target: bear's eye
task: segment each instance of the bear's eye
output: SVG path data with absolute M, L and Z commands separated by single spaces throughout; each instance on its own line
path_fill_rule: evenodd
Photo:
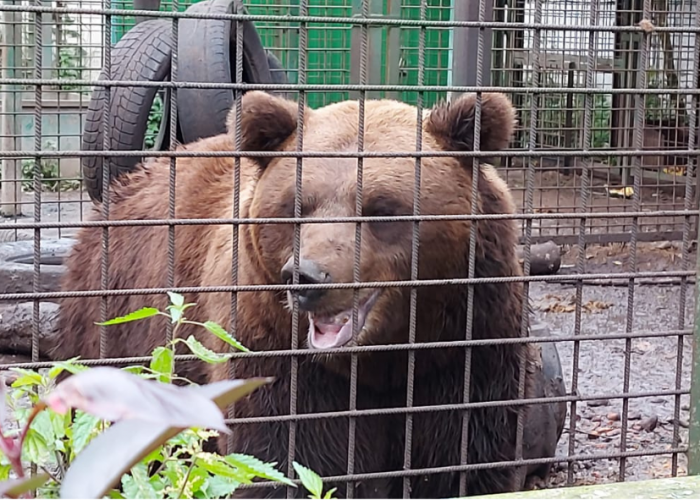
M 383 196 L 370 199 L 363 208 L 363 216 L 370 217 L 385 217 L 406 216 L 412 214 L 412 209 L 397 199 Z M 406 234 L 410 234 L 410 222 L 404 221 L 371 221 L 366 223 L 372 232 L 376 237 L 389 243 L 395 242 L 400 239 Z
M 365 205 L 363 209 L 363 216 L 372 217 L 386 217 L 410 215 L 413 211 L 409 207 L 405 206 L 402 202 L 396 199 L 383 196 L 379 196 L 369 200 Z

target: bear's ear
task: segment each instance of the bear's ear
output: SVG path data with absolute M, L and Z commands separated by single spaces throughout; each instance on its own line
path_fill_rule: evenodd
M 297 130 L 297 103 L 276 97 L 261 91 L 249 91 L 241 98 L 241 128 L 242 132 L 241 145 L 241 151 L 261 152 L 276 151 Z M 227 127 L 229 135 L 235 134 L 236 108 L 235 104 L 227 117 Z M 267 166 L 272 158 L 266 157 L 255 157 L 256 162 L 263 168 Z
M 476 94 L 462 96 L 452 102 L 444 102 L 436 105 L 424 119 L 424 129 L 441 142 L 443 147 L 450 151 L 472 151 L 474 147 L 474 131 L 477 100 Z M 480 151 L 497 151 L 507 146 L 513 133 L 516 120 L 515 111 L 509 99 L 503 93 L 482 93 L 481 110 Z

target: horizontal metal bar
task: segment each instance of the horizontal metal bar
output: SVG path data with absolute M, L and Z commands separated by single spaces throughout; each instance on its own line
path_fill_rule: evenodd
M 0 229 L 45 229 L 99 227 L 133 227 L 174 226 L 223 225 L 307 224 L 354 223 L 405 222 L 416 221 L 421 222 L 444 221 L 493 220 L 536 220 L 597 219 L 670 217 L 698 217 L 700 210 L 656 210 L 658 211 L 601 212 L 577 213 L 573 212 L 565 213 L 466 214 L 454 215 L 416 215 L 375 217 L 365 216 L 356 217 L 352 216 L 344 217 L 237 218 L 205 219 L 160 219 L 138 220 L 112 220 L 104 221 L 98 220 L 67 222 L 21 222 L 4 225 L 0 225 Z
M 500 92 L 530 95 L 546 94 L 620 95 L 700 95 L 700 89 L 687 88 L 683 89 L 661 89 L 647 88 L 643 89 L 627 88 L 574 88 L 564 87 L 470 86 L 429 85 L 331 84 L 274 84 L 186 82 L 131 80 L 98 80 L 22 78 L 0 78 L 0 85 L 51 86 L 63 85 L 109 87 L 146 87 L 169 88 L 218 89 L 275 91 L 334 92 L 380 91 L 395 92 L 445 92 L 468 93 Z M 561 108 L 562 113 L 567 111 Z
M 588 341 L 603 341 L 633 339 L 643 339 L 692 336 L 692 329 L 651 332 L 644 331 L 627 333 L 623 332 L 600 335 L 587 334 L 575 335 L 538 336 L 511 338 L 489 339 L 476 339 L 460 341 L 449 341 L 406 344 L 359 346 L 327 349 L 326 353 L 330 355 L 346 355 L 383 352 L 412 351 L 420 351 L 434 349 L 468 348 L 498 345 L 553 343 Z M 316 356 L 316 352 L 308 349 L 288 349 L 282 350 L 217 353 L 235 359 L 297 357 Z M 89 366 L 119 365 L 149 363 L 153 358 L 150 356 L 100 359 L 80 359 L 79 363 Z M 55 366 L 52 361 L 39 362 L 15 363 L 0 364 L 0 370 L 5 370 L 13 368 L 30 369 L 41 369 Z M 195 355 L 175 355 L 174 360 L 179 361 L 199 361 Z
M 170 291 L 182 294 L 191 293 L 234 293 L 267 291 L 274 292 L 291 291 L 313 289 L 353 289 L 376 288 L 395 288 L 441 286 L 454 286 L 475 285 L 491 283 L 550 282 L 568 281 L 574 279 L 605 279 L 612 278 L 634 280 L 648 278 L 692 277 L 696 275 L 695 271 L 652 271 L 644 272 L 607 273 L 578 275 L 520 276 L 435 280 L 414 280 L 352 283 L 292 284 L 268 285 L 242 285 L 195 287 L 147 288 L 108 290 L 97 290 L 0 294 L 0 301 L 22 301 L 67 298 L 165 294 Z
M 670 455 L 689 452 L 686 446 L 666 449 L 650 449 L 630 451 L 594 454 L 582 454 L 533 459 L 527 459 L 497 462 L 413 469 L 397 471 L 370 473 L 364 473 L 336 476 L 328 476 L 321 479 L 326 482 L 368 481 L 374 479 L 410 477 L 478 470 L 483 470 L 495 468 L 516 467 L 538 464 L 551 464 L 573 462 L 617 459 L 622 458 L 632 458 L 636 457 Z M 266 487 L 280 487 L 279 483 L 268 481 L 262 481 L 251 484 L 239 485 L 243 489 L 254 489 Z
M 174 158 L 219 158 L 223 157 L 280 158 L 408 158 L 455 157 L 475 158 L 479 157 L 496 158 L 528 158 L 544 156 L 573 157 L 613 157 L 677 156 L 700 157 L 700 149 L 681 149 L 607 150 L 599 149 L 584 151 L 549 149 L 517 150 L 513 149 L 496 151 L 385 151 L 377 152 L 371 151 L 353 152 L 303 151 L 195 151 L 113 150 L 66 150 L 62 151 L 48 150 L 0 151 L 0 158 L 63 158 L 100 157 L 110 158 L 123 157 Z M 512 170 L 526 170 L 526 167 L 520 167 Z M 619 166 L 610 166 L 609 169 L 619 169 Z M 552 171 L 559 168 L 549 167 Z M 602 170 L 599 166 L 595 170 Z
M 562 402 L 580 402 L 596 400 L 625 399 L 638 399 L 652 397 L 687 395 L 691 392 L 687 390 L 670 390 L 616 393 L 603 393 L 586 396 L 572 395 L 553 397 L 531 398 L 509 400 L 476 402 L 421 406 L 369 409 L 297 414 L 293 415 L 281 415 L 262 417 L 251 417 L 227 419 L 226 424 L 247 425 L 274 422 L 308 421 L 325 419 L 366 417 L 390 415 L 401 415 L 453 411 L 459 411 L 488 408 L 516 406 L 524 406 Z
M 498 28 L 502 30 L 550 30 L 580 32 L 596 32 L 647 33 L 650 29 L 637 26 L 591 26 L 562 24 L 503 22 L 493 21 L 445 21 L 398 19 L 386 17 L 341 17 L 307 16 L 236 14 L 215 14 L 169 11 L 160 11 L 94 8 L 50 7 L 22 5 L 23 6 L 0 5 L 0 11 L 101 15 L 110 16 L 126 16 L 130 17 L 141 16 L 151 18 L 171 18 L 175 19 L 188 18 L 192 19 L 245 20 L 262 22 L 344 24 L 354 25 L 441 28 L 459 27 L 466 28 Z M 700 27 L 680 27 L 654 26 L 652 32 L 687 33 L 700 33 Z

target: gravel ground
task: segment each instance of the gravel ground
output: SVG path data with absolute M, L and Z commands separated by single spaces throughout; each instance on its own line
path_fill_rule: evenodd
M 601 335 L 625 332 L 629 319 L 633 332 L 658 332 L 691 327 L 693 323 L 694 289 L 690 284 L 683 300 L 680 284 L 641 284 L 635 288 L 632 313 L 628 315 L 629 292 L 626 286 L 584 286 L 579 333 Z M 686 337 L 680 348 L 678 337 L 634 338 L 630 346 L 628 392 L 652 392 L 679 389 L 688 390 L 690 385 L 691 337 Z M 629 399 L 627 451 L 666 451 L 674 446 L 674 426 L 678 433 L 681 447 L 688 443 L 688 395 L 680 398 L 678 423 L 674 417 L 675 408 L 674 395 Z M 573 454 L 591 456 L 616 454 L 621 450 L 623 402 L 620 398 L 606 397 L 601 400 L 578 403 L 576 410 L 576 429 L 569 429 L 569 418 L 557 452 L 561 456 L 569 455 L 569 441 L 573 439 Z M 579 347 L 577 393 L 585 397 L 609 396 L 625 390 L 625 340 L 581 341 Z M 548 324 L 553 335 L 569 336 L 577 332 L 573 302 L 576 292 L 574 284 L 534 283 L 530 286 L 531 301 L 538 319 Z M 43 195 L 42 221 L 78 220 L 87 213 L 91 205 L 85 193 L 70 192 L 59 195 L 48 193 Z M 681 269 L 682 261 L 678 244 L 639 244 L 638 269 L 644 271 Z M 578 461 L 573 467 L 573 483 L 577 485 L 617 481 L 622 470 L 619 458 Z M 629 252 L 627 245 L 587 248 L 586 273 L 612 273 L 626 271 Z M 672 472 L 671 455 L 663 455 L 629 458 L 625 462 L 625 480 L 635 480 L 668 477 Z M 557 343 L 568 390 L 573 389 L 574 349 L 573 341 Z M 0 241 L 32 238 L 32 231 L 4 230 L 0 219 Z M 567 484 L 567 464 L 554 467 L 550 487 Z M 570 266 L 576 261 L 576 247 L 564 254 L 562 273 L 571 272 Z M 678 455 L 678 474 L 686 474 L 686 456 Z M 33 195 L 26 193 L 26 220 L 30 220 Z M 59 237 L 57 230 L 45 230 L 41 237 Z M 71 236 L 75 229 L 61 230 L 61 236 Z M 688 260 L 688 269 L 694 269 L 695 255 Z M 11 228 L 11 221 L 5 221 L 7 229 Z
M 576 410 L 576 429 L 572 434 L 568 421 L 558 448 L 558 455 L 569 455 L 569 441 L 573 438 L 573 455 L 601 455 L 618 453 L 621 449 L 623 400 L 607 396 L 622 393 L 651 393 L 680 389 L 689 391 L 691 370 L 692 340 L 688 335 L 679 343 L 678 336 L 634 339 L 630 341 L 629 376 L 625 390 L 626 339 L 584 341 L 579 343 L 577 393 L 583 397 L 601 397 L 596 400 L 578 403 Z M 694 285 L 686 285 L 686 295 L 682 297 L 680 283 L 635 286 L 631 312 L 628 316 L 629 288 L 616 286 L 584 286 L 582 293 L 583 310 L 578 333 L 582 335 L 612 335 L 626 332 L 628 320 L 634 333 L 657 333 L 693 327 Z M 679 436 L 678 446 L 688 445 L 689 396 L 680 397 L 678 424 L 675 423 L 675 396 L 657 396 L 629 399 L 627 445 L 627 451 L 662 452 L 674 447 L 674 426 Z M 538 319 L 548 324 L 553 335 L 569 336 L 577 333 L 574 305 L 576 290 L 574 285 L 536 283 L 531 286 L 531 301 Z M 674 244 L 639 244 L 638 262 L 643 270 L 677 270 L 681 268 L 680 250 Z M 629 458 L 625 462 L 625 480 L 637 480 L 668 477 L 672 474 L 671 454 Z M 588 248 L 586 273 L 625 272 L 629 252 L 627 246 Z M 587 484 L 617 481 L 621 474 L 620 459 L 585 460 L 575 467 L 574 484 Z M 568 391 L 573 390 L 574 342 L 557 343 Z M 556 467 L 551 482 L 552 486 L 567 484 L 566 463 Z M 686 474 L 686 455 L 678 455 L 678 474 Z M 565 262 L 574 260 L 576 252 L 575 248 L 564 257 Z M 695 257 L 691 255 L 689 268 L 693 269 Z

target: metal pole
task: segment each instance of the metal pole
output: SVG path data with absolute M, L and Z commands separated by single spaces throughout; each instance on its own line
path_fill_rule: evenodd
M 479 30 L 484 29 L 484 39 L 482 73 L 482 86 L 491 86 L 491 66 L 492 28 L 455 28 L 453 37 L 452 84 L 456 86 L 475 86 L 477 71 L 477 53 L 476 49 L 479 37 Z M 474 22 L 479 20 L 479 0 L 460 0 L 454 2 L 454 21 L 465 21 Z M 493 17 L 493 1 L 485 1 L 484 21 L 490 21 Z M 447 98 L 452 99 L 459 95 L 455 92 L 450 92 Z
M 21 210 L 21 160 L 6 157 L 2 162 L 2 182 L 0 182 L 0 214 L 7 217 L 16 217 L 22 215 Z M 0 123 L 0 132 L 3 151 L 13 151 L 17 148 L 15 142 L 18 135 L 17 114 L 18 108 L 21 104 L 20 88 L 16 85 L 3 85 L 2 110 L 3 114 Z M 3 39 L 6 45 L 2 50 L 2 77 L 6 79 L 15 78 L 15 72 L 19 59 L 15 54 L 21 44 L 21 27 L 19 23 L 19 13 L 6 11 L 3 14 Z M 13 5 L 15 0 L 8 0 L 8 4 Z
M 134 10 L 145 10 L 158 11 L 160 8 L 160 0 L 134 0 L 133 2 Z M 148 16 L 135 16 L 135 25 L 153 18 Z

